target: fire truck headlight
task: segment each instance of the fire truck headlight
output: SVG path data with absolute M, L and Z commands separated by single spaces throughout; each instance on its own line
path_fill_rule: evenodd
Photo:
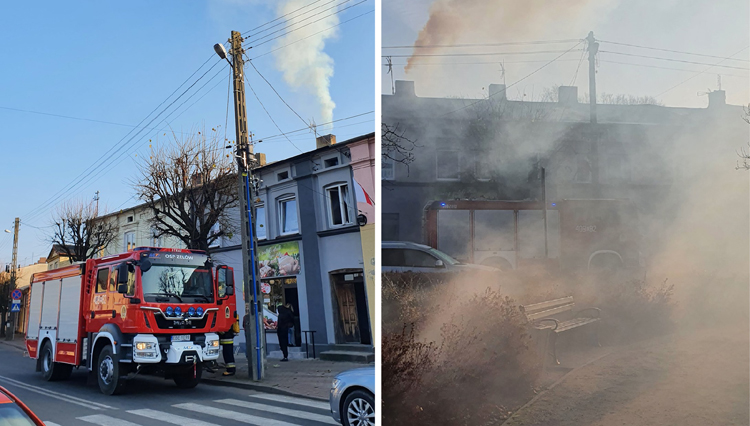
M 167 307 L 165 312 L 167 316 L 172 316 L 174 311 L 173 312 L 173 308 L 170 306 L 168 307 Z
M 136 349 L 140 351 L 151 350 L 155 349 L 155 344 L 151 342 L 140 342 L 136 343 Z
M 209 346 L 212 347 L 218 347 L 219 345 L 219 341 L 217 340 L 211 340 L 213 341 L 209 341 Z
M 198 316 L 202 316 L 204 312 L 204 309 L 202 307 L 198 307 L 196 312 Z
M 180 316 L 181 316 L 182 312 L 182 310 L 179 306 L 174 309 L 174 311 L 175 315 Z
M 196 311 L 194 307 L 191 306 L 188 310 L 188 315 L 192 317 L 193 316 L 195 316 Z

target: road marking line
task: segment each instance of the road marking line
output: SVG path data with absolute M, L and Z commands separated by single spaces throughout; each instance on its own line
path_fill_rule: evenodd
M 140 409 L 138 410 L 134 410 L 126 411 L 129 413 L 172 424 L 184 426 L 220 426 L 215 424 L 193 419 L 165 412 L 148 409 Z
M 83 417 L 79 417 L 76 419 L 86 422 L 91 423 L 102 426 L 141 426 L 141 425 L 124 420 L 105 415 L 98 414 L 100 415 L 92 415 Z
M 46 425 L 44 426 L 60 426 L 59 424 L 52 422 L 48 421 L 44 421 L 42 422 Z
M 28 386 L 10 382 L 12 385 L 22 389 L 28 390 L 37 393 L 53 398 L 61 400 L 66 402 L 75 404 L 92 409 L 96 410 L 100 410 L 100 408 L 92 406 L 88 404 L 80 402 L 53 394 L 37 389 L 36 387 Z
M 274 419 L 265 418 L 254 420 L 250 419 L 247 414 L 198 404 L 192 403 L 185 403 L 181 404 L 173 405 L 173 407 L 177 408 L 214 416 L 247 424 L 259 426 L 287 426 L 298 425 L 295 423 L 291 423 Z
M 260 394 L 251 394 L 250 397 L 279 402 L 288 403 L 326 410 L 326 411 L 330 411 L 330 405 L 328 402 L 316 401 L 308 399 L 280 395 Z
M 249 402 L 233 399 L 215 400 L 216 402 L 254 410 L 263 411 L 304 419 L 311 420 L 335 425 L 339 426 L 339 423 L 336 423 L 331 416 L 317 414 L 305 411 L 294 410 L 286 408 L 266 405 L 257 403 Z
M 54 395 L 60 398 L 64 398 L 70 402 L 82 404 L 93 409 L 102 409 L 115 410 L 116 408 L 106 405 L 75 397 L 40 387 L 32 385 L 13 379 L 4 376 L 0 376 L 0 380 L 3 380 L 7 382 L 18 386 L 25 387 L 29 390 L 33 390 L 37 392 L 48 394 L 49 397 Z

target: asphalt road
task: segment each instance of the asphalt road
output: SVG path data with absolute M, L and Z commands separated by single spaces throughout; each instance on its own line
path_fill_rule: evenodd
M 335 425 L 326 402 L 290 397 L 220 386 L 202 384 L 191 390 L 178 389 L 171 380 L 156 377 L 140 376 L 130 381 L 124 394 L 116 396 L 106 396 L 100 393 L 97 385 L 87 385 L 86 373 L 83 369 L 75 370 L 70 380 L 59 382 L 47 382 L 35 370 L 35 361 L 23 356 L 22 351 L 12 346 L 0 344 L 0 385 L 10 390 L 35 412 L 49 426 L 97 425 L 108 426 L 163 426 L 167 424 L 187 426 L 242 425 L 282 426 L 295 425 L 310 426 Z

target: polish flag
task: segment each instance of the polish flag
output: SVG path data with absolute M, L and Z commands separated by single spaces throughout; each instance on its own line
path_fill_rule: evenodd
M 355 189 L 355 194 L 357 202 L 366 203 L 370 205 L 374 205 L 372 198 L 367 193 L 361 185 L 353 178 L 354 185 Z

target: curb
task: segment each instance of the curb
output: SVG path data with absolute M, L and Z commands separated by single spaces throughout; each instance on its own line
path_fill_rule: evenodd
M 615 351 L 609 351 L 577 367 L 566 373 L 556 381 L 549 386 L 517 410 L 499 426 L 504 426 L 516 417 L 516 415 L 520 413 L 528 407 L 532 405 L 540 398 L 547 393 L 553 389 L 559 384 L 563 382 L 569 375 L 607 356 L 611 355 Z
M 330 400 L 323 398 L 319 398 L 300 394 L 284 390 L 269 386 L 246 383 L 228 381 L 222 380 L 201 378 L 201 383 L 213 386 L 220 386 L 237 388 L 241 389 L 252 390 L 267 393 L 306 399 L 321 402 L 327 402 Z
M 0 339 L 0 343 L 4 344 L 4 345 L 12 347 L 20 351 L 24 352 L 26 351 L 25 346 L 20 346 L 14 343 L 11 343 L 11 341 L 5 341 L 3 338 L 1 341 Z

